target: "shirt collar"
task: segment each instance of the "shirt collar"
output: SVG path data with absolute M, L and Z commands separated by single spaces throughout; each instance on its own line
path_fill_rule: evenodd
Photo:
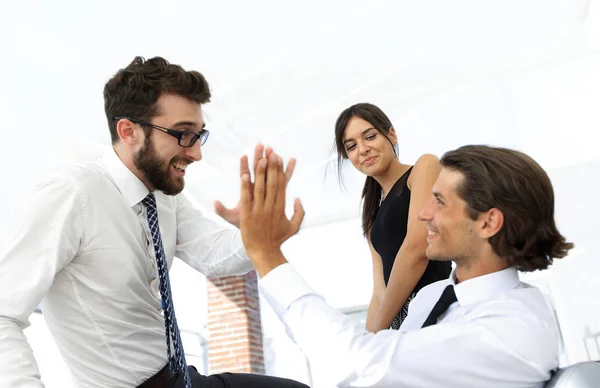
M 149 193 L 149 191 L 146 187 L 128 167 L 126 167 L 114 150 L 113 147 L 109 147 L 102 156 L 101 161 L 104 166 L 116 185 L 130 207 L 134 206 L 143 200 Z
M 455 280 L 455 269 L 453 269 L 450 278 L 450 284 L 453 284 L 459 305 L 463 306 L 479 302 L 490 298 L 500 293 L 517 287 L 521 284 L 519 278 L 517 270 L 513 266 L 503 270 L 470 279 L 457 284 Z

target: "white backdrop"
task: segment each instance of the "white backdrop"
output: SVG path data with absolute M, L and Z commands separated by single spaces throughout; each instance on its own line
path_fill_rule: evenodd
M 532 154 L 551 174 L 557 193 L 557 219 L 562 232 L 577 244 L 576 252 L 549 272 L 526 277 L 546 288 L 553 298 L 565 340 L 564 364 L 587 358 L 586 335 L 600 332 L 600 318 L 597 299 L 600 267 L 594 227 L 600 215 L 596 201 L 600 164 L 596 136 L 600 123 L 600 0 L 526 0 L 322 1 L 310 0 L 295 4 L 271 0 L 245 1 L 127 1 L 4 1 L 0 3 L 0 115 L 1 120 L 0 163 L 4 183 L 0 187 L 0 240 L 7 237 L 14 209 L 36 182 L 69 160 L 94 157 L 109 140 L 102 99 L 103 83 L 136 55 L 161 56 L 205 74 L 213 90 L 213 102 L 205 108 L 211 138 L 203 148 L 204 160 L 187 170 L 187 194 L 209 210 L 215 198 L 233 205 L 238 195 L 237 169 L 239 156 L 260 140 L 272 145 L 285 156 L 298 157 L 298 169 L 290 185 L 290 195 L 301 197 L 307 213 L 303 231 L 286 245 L 286 253 L 315 287 L 338 308 L 368 303 L 371 278 L 368 253 L 359 233 L 359 193 L 364 178 L 347 167 L 344 175 L 347 191 L 340 190 L 332 163 L 333 124 L 340 111 L 355 102 L 368 101 L 379 105 L 391 118 L 400 136 L 400 159 L 409 164 L 424 152 L 439 154 L 466 143 L 486 143 L 514 147 Z M 197 298 L 204 292 L 202 280 L 183 266 L 176 266 L 178 304 L 198 310 Z M 276 343 L 285 343 L 277 323 L 265 307 L 265 335 Z M 201 332 L 204 314 L 187 312 L 180 322 Z M 283 375 L 291 371 L 274 366 L 269 371 Z M 359 240 L 348 243 L 349 235 Z

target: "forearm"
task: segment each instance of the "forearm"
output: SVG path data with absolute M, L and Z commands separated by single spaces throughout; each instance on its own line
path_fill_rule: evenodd
M 11 318 L 0 316 L 0 387 L 23 388 L 41 388 L 44 386 L 40 379 L 40 375 L 38 369 L 33 353 L 21 328 L 17 322 Z
M 185 195 L 181 194 L 172 199 L 176 202 L 177 243 L 175 255 L 193 268 L 208 276 L 218 276 L 241 275 L 251 271 L 252 267 L 243 245 L 239 229 L 217 221 L 212 217 L 207 216 L 198 208 L 194 206 Z
M 389 370 L 389 361 L 393 353 L 397 339 L 392 337 L 399 333 L 395 331 L 382 332 L 376 335 L 365 331 L 363 326 L 355 319 L 332 308 L 301 278 L 290 264 L 285 264 L 278 267 L 261 279 L 259 285 L 262 294 L 285 325 L 287 332 L 300 348 L 316 370 L 316 373 L 323 376 L 322 384 L 329 386 L 375 386 Z M 373 337 L 381 337 L 380 341 L 370 342 Z
M 396 258 L 388 284 L 370 329 L 375 332 L 389 327 L 394 318 L 401 309 L 423 275 L 428 265 L 428 260 L 424 255 L 413 252 L 409 252 L 405 253 L 401 250 Z
M 239 232 L 237 229 L 222 228 L 224 229 L 214 232 L 210 236 L 202 235 L 183 242 L 178 242 L 176 256 L 200 272 L 208 276 L 219 276 L 242 275 L 252 270 L 252 265 L 243 246 Z
M 374 293 L 370 301 L 367 311 L 366 324 L 365 323 L 366 329 L 370 331 L 370 329 L 374 321 L 375 316 L 381 304 L 382 298 L 377 296 Z
M 210 275 L 220 276 L 241 275 L 245 274 L 253 269 L 252 264 L 242 242 L 240 233 L 238 229 L 227 229 L 222 232 L 222 234 L 214 236 L 209 246 L 210 255 L 208 259 L 211 264 Z

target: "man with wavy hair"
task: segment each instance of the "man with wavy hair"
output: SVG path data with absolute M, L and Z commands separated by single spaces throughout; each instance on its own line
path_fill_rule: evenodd
M 188 71 L 159 57 L 146 60 L 137 56 L 127 67 L 118 71 L 104 86 L 104 102 L 112 146 L 99 161 L 79 164 L 58 173 L 38 186 L 16 219 L 14 233 L 5 251 L 0 254 L 0 387 L 23 388 L 42 387 L 37 365 L 23 332 L 30 314 L 40 303 L 47 324 L 67 365 L 79 386 L 120 388 L 213 387 L 306 387 L 294 381 L 250 374 L 226 374 L 202 376 L 192 367 L 188 367 L 174 308 L 168 269 L 176 256 L 205 275 L 223 276 L 245 273 L 253 269 L 243 248 L 238 228 L 221 226 L 207 218 L 182 195 L 186 167 L 202 158 L 201 147 L 208 138 L 201 106 L 209 101 L 211 94 L 206 79 L 198 71 Z M 227 209 L 217 202 L 217 212 L 232 225 L 239 226 L 239 208 Z M 288 165 L 287 180 L 292 175 L 294 161 Z M 256 153 L 270 152 L 258 145 Z
M 398 330 L 384 330 L 375 334 L 366 331 L 359 322 L 330 307 L 299 275 L 281 253 L 280 245 L 299 230 L 304 214 L 300 203 L 295 203 L 295 215 L 289 221 L 285 213 L 285 175 L 281 161 L 275 153 L 259 162 L 254 189 L 254 202 L 249 201 L 250 176 L 242 170 L 241 233 L 246 250 L 261 279 L 259 285 L 261 291 L 287 328 L 287 332 L 306 355 L 311 365 L 322 367 L 329 384 L 341 387 L 425 387 L 429 388 L 534 387 L 541 388 L 558 366 L 558 327 L 541 291 L 519 281 L 518 271 L 546 270 L 554 258 L 564 258 L 573 246 L 558 232 L 554 219 L 554 191 L 548 175 L 534 160 L 521 152 L 502 148 L 472 145 L 447 152 L 441 159 L 441 172 L 434 186 L 430 203 L 419 213 L 419 219 L 427 223 L 428 233 L 426 254 L 430 260 L 453 261 L 456 265 L 449 278 L 424 287 L 412 302 L 406 319 Z

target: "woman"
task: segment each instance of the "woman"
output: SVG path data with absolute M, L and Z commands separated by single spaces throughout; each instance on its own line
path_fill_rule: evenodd
M 429 261 L 425 254 L 427 243 L 427 229 L 425 223 L 416 220 L 418 213 L 431 198 L 433 185 L 440 171 L 439 158 L 429 154 L 422 155 L 413 166 L 400 163 L 396 153 L 397 136 L 389 119 L 376 105 L 361 103 L 352 106 L 343 111 L 337 119 L 335 127 L 336 148 L 338 155 L 338 174 L 345 159 L 349 159 L 354 167 L 367 176 L 362 194 L 363 201 L 362 222 L 363 232 L 368 241 L 373 261 L 373 294 L 368 308 L 366 326 L 369 331 L 375 332 L 387 328 L 398 329 L 406 316 L 409 303 L 420 289 L 431 283 L 448 278 L 451 270 L 451 262 Z

